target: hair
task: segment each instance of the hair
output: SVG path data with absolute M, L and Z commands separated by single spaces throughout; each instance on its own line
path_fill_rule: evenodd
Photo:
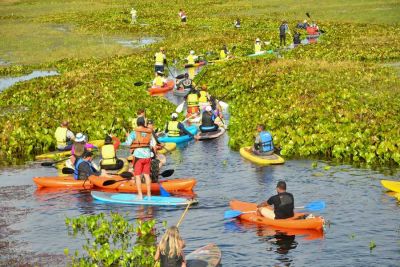
M 167 229 L 161 240 L 159 244 L 160 252 L 164 255 L 166 255 L 166 251 L 167 245 L 169 248 L 169 252 L 167 256 L 170 258 L 174 257 L 175 255 L 180 256 L 178 255 L 182 255 L 182 249 L 181 245 L 182 239 L 176 226 L 172 226 Z
M 105 140 L 105 144 L 112 144 L 112 137 L 110 135 L 106 135 Z
M 145 109 L 138 109 L 137 114 L 138 115 L 139 115 L 145 112 Z
M 145 126 L 145 119 L 143 117 L 139 117 L 137 120 L 137 126 Z
M 69 122 L 65 120 L 63 122 L 62 120 L 61 126 L 68 126 L 69 124 Z
M 84 158 L 92 157 L 93 155 L 94 154 L 90 151 L 85 151 L 82 155 L 83 159 Z
M 74 145 L 74 154 L 76 157 L 80 157 L 84 154 L 85 150 L 85 142 L 75 142 Z
M 286 182 L 284 181 L 279 181 L 277 184 L 277 188 L 281 189 L 282 190 L 286 190 Z
M 266 127 L 262 124 L 258 124 L 257 127 L 261 128 L 263 131 L 265 128 Z

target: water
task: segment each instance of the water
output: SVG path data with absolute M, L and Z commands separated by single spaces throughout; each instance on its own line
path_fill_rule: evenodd
M 115 41 L 122 46 L 130 48 L 136 48 L 143 47 L 143 46 L 155 43 L 159 41 L 159 38 L 147 37 L 145 38 L 141 38 L 133 40 L 117 39 Z
M 42 77 L 58 75 L 58 72 L 56 71 L 40 71 L 36 70 L 38 71 L 34 71 L 30 74 L 16 77 L 11 77 L 1 78 L 0 81 L 0 92 L 4 90 L 9 87 L 10 87 L 18 82 L 27 81 L 35 78 Z

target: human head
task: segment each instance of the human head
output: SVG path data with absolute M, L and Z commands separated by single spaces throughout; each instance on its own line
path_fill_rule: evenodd
M 105 144 L 112 144 L 112 137 L 110 135 L 106 135 L 105 140 Z
M 265 127 L 263 126 L 265 125 L 259 124 L 257 126 L 257 131 L 259 132 L 264 131 Z
M 287 191 L 286 190 L 286 185 L 285 181 L 284 181 L 280 180 L 282 181 L 278 181 L 276 188 L 278 193 L 283 192 Z
M 203 91 L 207 91 L 207 85 L 203 84 L 201 87 L 202 92 Z
M 174 120 L 176 120 L 178 118 L 178 114 L 176 113 L 172 113 L 171 115 L 171 119 Z
M 303 23 L 307 23 L 307 20 L 304 20 Z
M 189 76 L 188 72 L 187 74 L 186 72 L 184 75 L 185 78 L 188 78 Z
M 144 116 L 145 114 L 145 109 L 138 109 L 137 114 L 139 116 Z
M 190 52 L 190 55 L 194 55 L 195 53 L 194 49 L 193 51 L 192 49 Z
M 167 229 L 161 240 L 159 245 L 161 253 L 163 253 L 165 256 L 167 245 L 169 249 L 169 253 L 168 255 L 169 257 L 173 257 L 175 255 L 180 255 L 182 252 L 181 242 L 182 240 L 181 236 L 180 236 L 178 228 L 176 226 L 172 226 Z
M 160 47 L 160 52 L 164 52 L 165 51 L 164 47 Z
M 75 137 L 75 142 L 85 142 L 85 137 L 82 133 L 78 133 Z
M 65 120 L 63 122 L 62 120 L 61 126 L 64 127 L 68 127 L 69 126 L 69 122 Z
M 257 39 L 254 41 L 259 42 L 260 42 L 260 39 L 259 38 L 255 38 Z
M 82 154 L 82 158 L 90 161 L 92 160 L 93 154 L 91 151 L 86 151 Z
M 138 126 L 143 126 L 144 128 L 145 124 L 145 120 L 144 117 L 139 117 L 137 120 L 137 126 L 140 127 Z
M 212 107 L 210 106 L 206 106 L 205 110 L 208 112 L 211 112 L 212 111 Z

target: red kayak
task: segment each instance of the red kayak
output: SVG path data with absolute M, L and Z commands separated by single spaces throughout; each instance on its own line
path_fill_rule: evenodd
M 168 91 L 173 89 L 174 85 L 175 84 L 173 80 L 168 80 L 166 84 L 164 86 L 160 87 L 154 86 L 150 88 L 149 87 L 149 92 L 151 95 L 155 94 L 159 94 L 163 93 L 168 92 Z

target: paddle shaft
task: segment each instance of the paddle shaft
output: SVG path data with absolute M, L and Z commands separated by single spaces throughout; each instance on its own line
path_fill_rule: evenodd
M 180 218 L 176 226 L 178 229 L 180 225 L 183 220 L 183 219 L 188 211 L 189 208 L 192 203 L 192 201 L 189 201 L 189 202 L 186 208 Z
M 69 156 L 68 158 L 64 158 L 56 161 L 50 162 L 41 162 L 41 166 L 44 166 L 49 167 L 54 165 L 55 164 L 69 159 Z

